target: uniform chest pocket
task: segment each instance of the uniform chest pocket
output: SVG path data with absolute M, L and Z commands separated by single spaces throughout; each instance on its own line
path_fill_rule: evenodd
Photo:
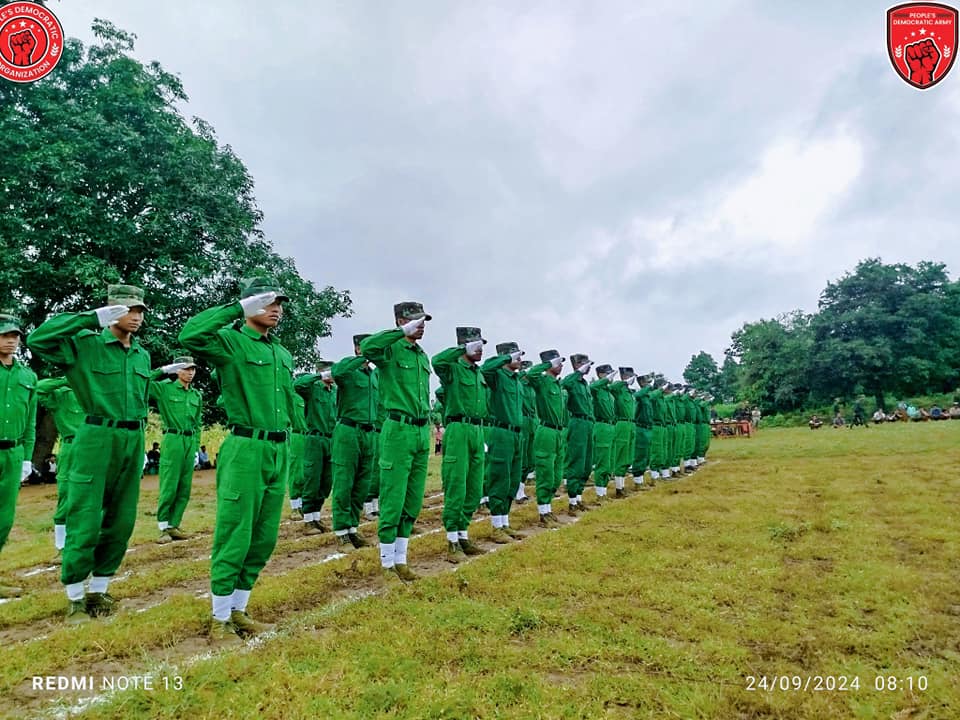
M 35 390 L 35 384 L 28 380 L 18 380 L 16 384 L 12 389 L 13 400 L 17 405 L 26 404 L 29 399 Z
M 273 363 L 269 361 L 260 359 L 246 359 L 241 370 L 244 375 L 244 379 L 253 386 L 264 387 L 272 387 L 275 381 L 275 372 Z
M 121 367 L 117 364 L 107 364 L 109 365 L 91 368 L 91 378 L 98 394 L 109 397 L 115 397 L 125 392 L 125 383 Z

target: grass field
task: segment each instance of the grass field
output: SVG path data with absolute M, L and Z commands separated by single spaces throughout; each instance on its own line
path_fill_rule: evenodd
M 752 438 L 714 442 L 709 464 L 694 475 L 616 500 L 553 531 L 538 531 L 532 506 L 517 508 L 514 523 L 530 536 L 454 569 L 444 561 L 438 497 L 429 497 L 421 525 L 426 532 L 411 544 L 411 566 L 427 576 L 410 586 L 386 587 L 378 572 L 375 548 L 337 557 L 330 536 L 302 537 L 295 523 L 284 521 L 277 550 L 252 595 L 251 615 L 278 624 L 277 632 L 233 652 L 217 651 L 205 637 L 207 576 L 212 516 L 212 476 L 200 473 L 185 524 L 198 538 L 166 546 L 153 545 L 155 480 L 146 481 L 133 547 L 110 591 L 124 606 L 117 616 L 73 629 L 60 624 L 64 603 L 56 572 L 48 569 L 51 489 L 30 487 L 22 493 L 15 530 L 0 559 L 0 570 L 29 589 L 27 597 L 0 605 L 0 713 L 15 717 L 64 715 L 70 707 L 86 707 L 83 718 L 895 718 L 960 718 L 960 528 L 960 421 L 839 430 L 769 429 Z M 33 676 L 92 677 L 97 688 L 149 674 L 153 690 L 97 693 L 34 689 Z M 485 548 L 489 524 L 482 519 L 475 529 Z M 428 497 L 439 488 L 433 462 Z

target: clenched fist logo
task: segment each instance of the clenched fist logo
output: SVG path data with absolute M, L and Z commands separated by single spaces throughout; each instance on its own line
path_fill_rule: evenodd
M 12 61 L 14 65 L 22 67 L 30 66 L 32 59 L 32 55 L 38 44 L 38 43 L 31 30 L 26 30 L 10 34 L 9 39 L 10 46 L 12 53 Z
M 934 72 L 940 60 L 941 54 L 933 40 L 928 39 L 906 47 L 905 56 L 906 63 L 910 70 L 910 81 L 920 86 L 929 85 L 932 81 Z

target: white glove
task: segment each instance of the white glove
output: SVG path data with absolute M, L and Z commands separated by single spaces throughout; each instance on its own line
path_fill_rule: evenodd
M 243 310 L 245 317 L 254 317 L 264 313 L 266 307 L 274 302 L 277 296 L 276 292 L 271 291 L 269 292 L 261 293 L 239 300 Z
M 99 323 L 101 327 L 107 327 L 114 324 L 118 320 L 129 312 L 128 306 L 122 305 L 111 305 L 98 308 L 95 311 Z
M 21 483 L 25 480 L 32 474 L 33 468 L 31 461 L 23 461 L 22 466 Z
M 189 365 L 186 363 L 171 363 L 161 367 L 161 371 L 165 374 L 172 374 L 177 372 L 180 370 L 184 369 Z
M 593 363 L 592 361 L 588 361 L 580 366 L 577 370 L 580 374 L 585 376 L 589 373 Z
M 625 381 L 627 385 L 631 385 L 635 384 L 636 376 L 632 376 L 627 380 Z
M 482 348 L 483 344 L 482 340 L 476 340 L 465 343 L 465 353 L 468 355 L 472 355 Z
M 517 351 L 510 354 L 511 360 L 511 362 L 516 362 L 520 361 L 522 355 L 522 351 Z
M 550 362 L 552 368 L 558 368 L 562 365 L 563 359 L 560 357 L 555 357 L 557 358 L 553 358 Z
M 421 318 L 416 320 L 412 320 L 400 326 L 406 336 L 409 337 L 415 334 L 418 329 L 425 324 L 425 318 Z
M 331 380 L 332 378 L 332 371 L 330 370 L 325 370 L 320 373 L 320 376 L 321 380 Z

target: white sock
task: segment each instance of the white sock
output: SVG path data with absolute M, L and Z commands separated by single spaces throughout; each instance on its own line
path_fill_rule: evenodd
M 679 473 L 681 470 L 682 469 L 678 466 L 674 466 L 671 470 L 675 473 Z
M 341 530 L 338 530 L 334 531 L 335 536 L 340 537 L 346 536 L 347 535 L 349 531 L 345 529 Z
M 66 529 L 66 525 L 54 525 L 54 535 L 55 547 L 57 550 L 61 550 L 65 547 Z
M 670 469 L 664 469 L 662 472 L 662 477 L 667 478 L 673 477 L 671 472 Z
M 169 522 L 167 521 L 159 521 L 158 524 L 159 531 L 162 533 L 167 530 L 169 526 Z
M 576 497 L 578 504 L 583 502 L 582 498 L 582 494 L 578 494 Z
M 212 612 L 215 619 L 222 622 L 228 621 L 230 618 L 231 608 L 233 600 L 233 594 L 222 596 L 212 595 Z
M 551 512 L 552 508 L 551 504 L 547 503 L 549 504 L 544 504 L 538 505 L 538 510 L 541 515 Z
M 578 505 L 578 501 L 576 497 L 568 497 L 568 502 L 570 507 L 574 507 Z
M 459 539 L 458 531 L 446 531 L 446 535 L 448 542 L 457 543 Z
M 499 517 L 501 517 L 502 525 L 501 527 L 505 527 L 506 528 L 510 527 L 509 522 L 509 515 L 503 515 Z
M 659 479 L 661 474 L 657 471 L 651 471 L 651 478 L 652 480 Z
M 501 528 L 503 525 L 502 516 L 497 515 L 495 516 L 491 516 L 491 523 L 493 528 Z
M 624 476 L 616 476 L 615 479 L 615 489 L 621 490 L 625 488 L 624 480 Z
M 460 530 L 462 531 L 458 531 L 458 540 L 467 540 L 468 538 L 468 532 L 465 530 Z
M 487 504 L 489 501 L 489 497 L 487 496 L 485 496 L 481 498 L 481 504 Z
M 372 502 L 374 512 L 379 512 L 380 507 L 379 504 L 379 498 L 374 498 Z
M 567 483 L 567 479 L 565 478 L 563 478 L 562 481 L 562 486 L 565 487 L 566 487 Z
M 642 485 L 644 482 L 644 475 L 640 474 L 642 475 L 636 476 L 634 476 L 634 483 L 637 485 Z
M 354 535 L 358 533 L 358 528 L 356 527 L 350 527 L 348 531 L 349 534 L 354 534 Z
M 700 456 L 698 459 L 701 464 L 705 463 L 705 458 L 704 456 Z
M 382 567 L 388 569 L 393 567 L 395 563 L 395 549 L 396 543 L 380 543 L 379 548 L 381 564 Z
M 526 479 L 531 480 L 535 478 L 535 471 L 532 471 L 527 474 Z
M 525 491 L 525 486 L 521 483 L 519 487 L 515 496 L 515 500 L 519 500 L 523 499 L 527 497 Z
M 365 502 L 363 506 L 363 510 L 365 515 L 371 515 L 373 512 L 373 502 Z
M 84 584 L 82 581 L 77 583 L 69 584 L 65 586 L 67 596 L 69 600 L 74 601 L 83 600 L 85 592 L 84 591 Z
M 395 563 L 405 565 L 407 564 L 407 550 L 409 542 L 409 538 L 405 538 L 397 537 L 395 545 Z
M 89 593 L 106 593 L 111 578 L 102 576 L 94 576 L 90 578 L 89 589 Z
M 240 612 L 245 612 L 251 592 L 250 590 L 243 590 L 235 589 L 232 596 L 231 610 L 236 610 Z
M 607 493 L 607 488 L 602 486 L 597 486 L 595 489 L 596 493 L 598 497 L 605 497 Z

